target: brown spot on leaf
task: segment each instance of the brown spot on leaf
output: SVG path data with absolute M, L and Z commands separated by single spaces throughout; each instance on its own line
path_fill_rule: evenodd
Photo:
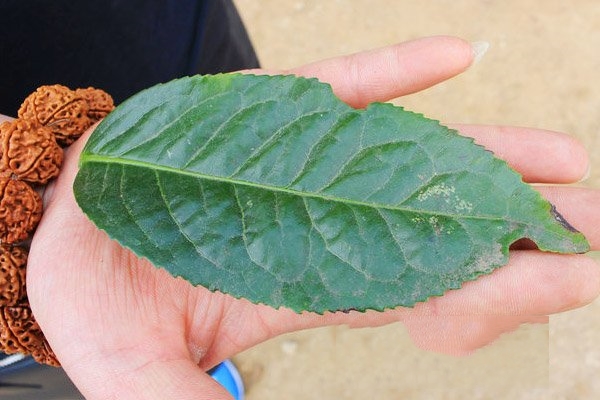
M 578 233 L 580 232 L 574 227 L 557 211 L 556 207 L 552 204 L 551 205 L 551 213 L 555 220 L 560 223 L 563 227 L 571 232 Z

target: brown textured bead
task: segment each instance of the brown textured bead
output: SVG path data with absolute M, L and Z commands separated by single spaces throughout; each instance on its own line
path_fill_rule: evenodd
M 26 273 L 27 251 L 20 247 L 16 247 L 0 246 L 0 306 L 13 306 L 18 304 L 26 298 Z
M 18 117 L 24 119 L 37 122 L 43 126 L 50 122 L 55 114 L 63 107 L 76 99 L 75 93 L 66 86 L 58 85 L 47 85 L 39 87 L 36 91 L 30 94 L 23 102 L 18 112 Z
M 0 307 L 0 349 L 8 354 L 19 353 L 32 355 L 37 362 L 55 366 L 59 366 L 60 364 L 45 338 L 28 304 L 23 304 L 16 306 Z
M 88 116 L 94 123 L 102 119 L 103 118 L 114 109 L 114 102 L 111 96 L 103 90 L 91 87 L 83 88 L 75 90 L 77 96 L 84 98 L 87 102 L 89 107 Z
M 0 244 L 13 244 L 27 239 L 29 234 L 37 225 L 41 217 L 43 204 L 40 195 L 31 188 L 27 183 L 13 179 L 9 177 L 0 177 Z
M 30 349 L 30 353 L 36 362 L 47 365 L 56 367 L 60 367 L 61 365 L 56 356 L 54 352 L 45 338 L 41 332 L 42 336 L 42 343 L 35 347 Z
M 0 174 L 7 176 L 13 176 L 17 179 L 39 184 L 45 184 L 51 179 L 58 176 L 63 158 L 63 152 L 56 142 L 52 132 L 49 128 L 24 120 L 17 119 L 0 124 Z
M 15 311 L 20 311 L 23 307 L 15 307 L 11 307 L 13 312 L 8 312 L 8 307 L 0 307 L 0 348 L 3 352 L 8 354 L 21 353 L 26 353 L 26 347 L 21 344 L 17 336 L 13 333 L 12 326 L 14 323 L 14 317 L 13 315 Z M 22 329 L 24 324 L 20 322 L 21 328 Z M 5 314 L 8 314 L 8 320 L 5 315 Z
M 77 99 L 65 106 L 55 114 L 53 120 L 46 125 L 48 127 L 52 130 L 58 143 L 63 146 L 68 146 L 80 137 L 94 122 L 88 117 L 88 105 L 86 101 L 82 99 Z
M 46 85 L 40 87 L 33 93 L 26 98 L 18 111 L 18 117 L 22 119 L 31 121 L 50 128 L 54 134 L 58 143 L 63 146 L 67 146 L 76 140 L 88 128 L 95 122 L 88 117 L 89 106 L 87 100 L 79 95 L 74 91 L 63 85 Z

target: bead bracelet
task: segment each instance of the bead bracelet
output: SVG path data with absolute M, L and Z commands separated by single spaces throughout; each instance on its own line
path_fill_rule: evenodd
M 30 355 L 39 363 L 61 366 L 34 317 L 29 304 L 26 288 L 27 245 L 43 213 L 43 201 L 38 191 L 59 174 L 63 159 L 63 148 L 69 146 L 90 127 L 114 109 L 114 103 L 110 95 L 99 89 L 91 88 L 73 90 L 61 85 L 41 86 L 25 99 L 18 111 L 18 118 L 0 124 L 0 351 L 10 354 L 19 353 Z

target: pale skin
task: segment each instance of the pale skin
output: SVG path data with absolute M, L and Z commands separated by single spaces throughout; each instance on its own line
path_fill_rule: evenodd
M 34 314 L 67 373 L 87 399 L 228 399 L 228 394 L 205 373 L 207 369 L 249 347 L 283 333 L 307 328 L 345 323 L 353 327 L 376 326 L 402 321 L 416 345 L 427 350 L 457 355 L 467 354 L 525 323 L 546 323 L 548 315 L 582 307 L 600 294 L 600 267 L 586 255 L 555 255 L 524 247 L 512 250 L 509 265 L 438 298 L 434 298 L 411 309 L 399 308 L 385 312 L 300 314 L 284 309 L 277 310 L 192 286 L 137 258 L 94 227 L 75 204 L 71 186 L 77 170 L 78 157 L 87 135 L 67 149 L 62 174 L 44 193 L 45 213 L 32 241 L 28 267 L 28 293 Z M 340 98 L 356 108 L 374 101 L 383 101 L 419 91 L 465 71 L 473 61 L 472 47 L 461 39 L 436 36 L 354 55 L 322 61 L 284 72 L 316 77 L 331 84 Z M 589 164 L 586 152 L 576 140 L 565 134 L 525 128 L 455 125 L 462 133 L 473 137 L 520 172 L 528 182 L 546 184 L 537 187 L 560 211 L 569 222 L 585 234 L 594 250 L 600 250 L 600 190 L 552 185 L 579 181 L 586 173 Z

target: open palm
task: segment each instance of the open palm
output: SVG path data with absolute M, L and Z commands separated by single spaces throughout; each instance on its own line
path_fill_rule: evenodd
M 85 136 L 67 151 L 62 174 L 44 193 L 45 213 L 32 242 L 28 268 L 28 293 L 34 314 L 66 371 L 88 399 L 120 398 L 151 399 L 222 399 L 229 395 L 203 371 L 240 351 L 278 334 L 304 328 L 343 323 L 353 326 L 372 326 L 403 320 L 417 345 L 427 349 L 454 354 L 463 354 L 482 346 L 524 322 L 545 322 L 547 315 L 584 305 L 600 293 L 600 268 L 586 256 L 546 254 L 524 247 L 513 251 L 509 265 L 443 296 L 420 304 L 413 309 L 400 308 L 386 312 L 311 314 L 297 314 L 285 309 L 277 310 L 190 285 L 134 256 L 93 226 L 76 205 L 72 191 L 79 153 L 85 141 Z M 423 89 L 453 76 L 468 68 L 473 59 L 471 45 L 461 40 L 444 36 L 419 40 L 356 55 L 319 62 L 286 72 L 317 77 L 332 84 L 336 95 L 353 106 L 360 107 L 374 101 L 385 101 Z M 519 170 L 527 181 L 539 183 L 564 183 L 576 181 L 584 175 L 587 167 L 587 156 L 579 144 L 566 135 L 530 129 L 505 128 L 490 126 L 455 126 L 463 133 L 473 137 Z M 600 249 L 600 191 L 562 186 L 538 187 L 558 207 L 568 220 L 588 237 L 593 249 Z

